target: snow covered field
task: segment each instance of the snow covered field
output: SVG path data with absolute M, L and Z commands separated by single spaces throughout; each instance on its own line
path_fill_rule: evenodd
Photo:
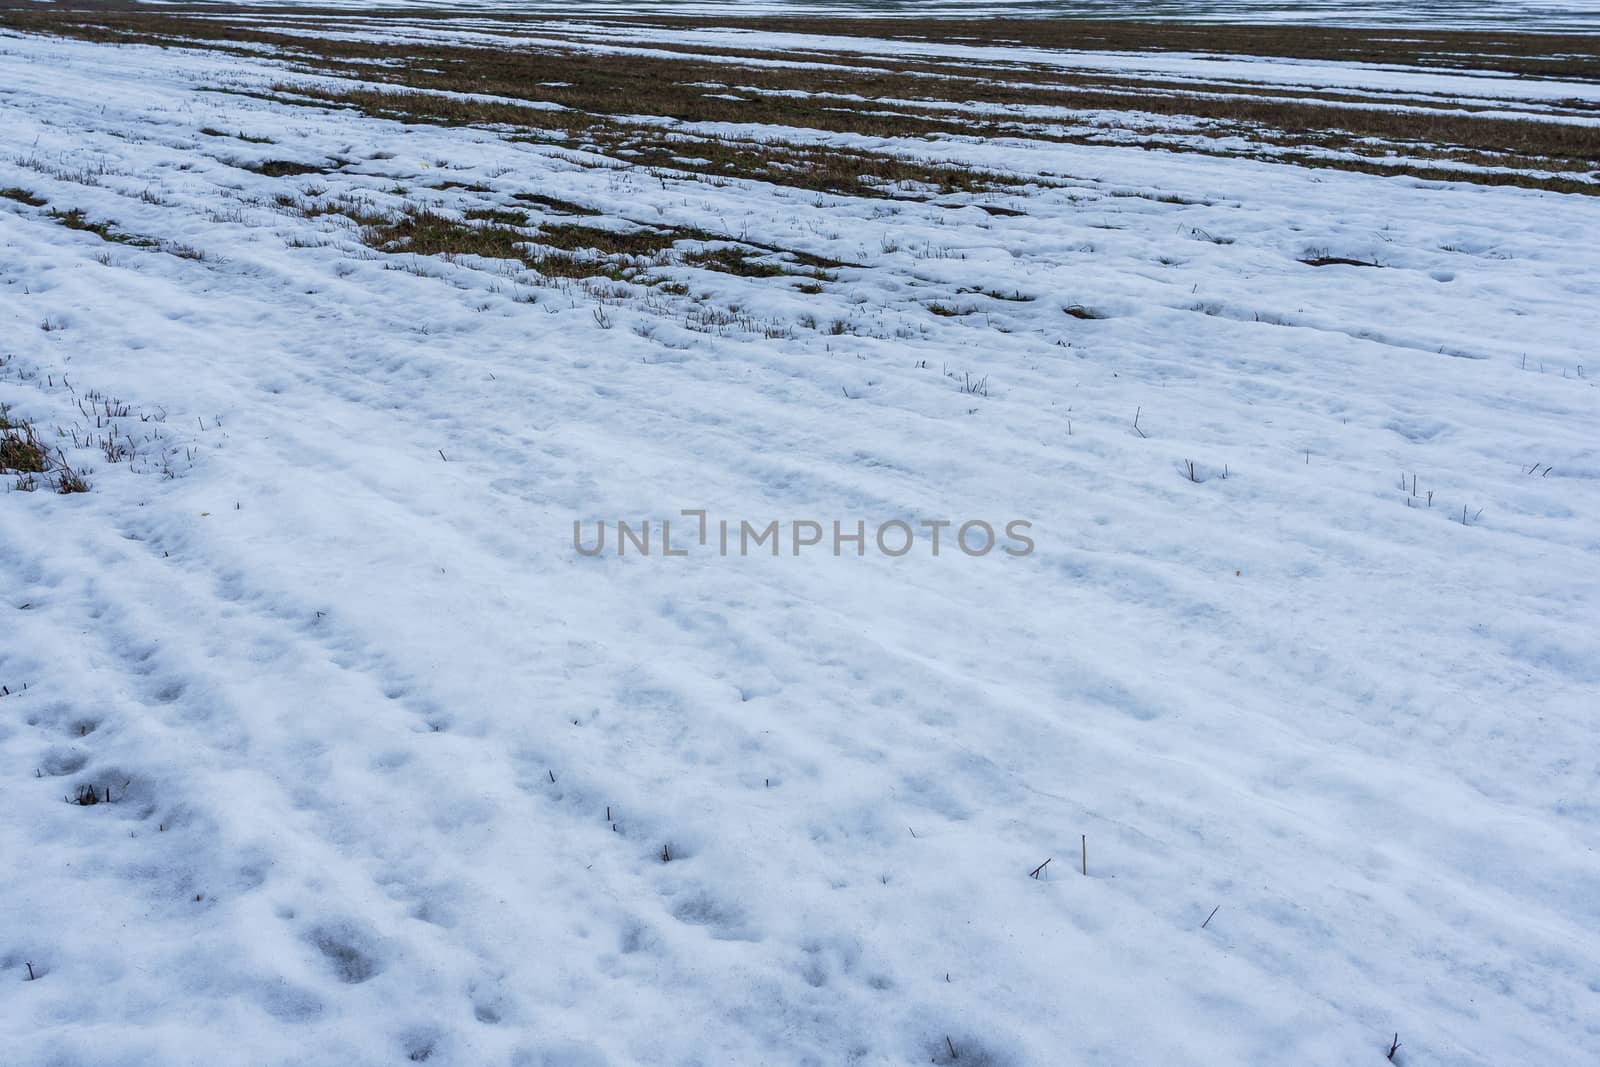
M 8 1064 L 1381 1064 L 1398 1032 L 1400 1064 L 1583 1064 L 1600 1058 L 1600 443 L 1600 196 L 1279 163 L 1202 143 L 1199 120 L 1162 127 L 1175 152 L 1065 136 L 1096 116 L 1031 113 L 1038 136 L 908 135 L 649 119 L 685 138 L 678 166 L 636 160 L 644 146 L 528 135 L 515 124 L 405 122 L 339 104 L 358 83 L 246 48 L 127 46 L 0 32 L 0 425 L 29 426 L 89 490 L 59 495 L 60 466 L 0 498 L 0 1060 Z M 1107 52 L 1021 58 L 928 48 L 948 63 L 995 62 L 1345 96 L 1593 126 L 1593 84 L 1308 61 L 1208 61 Z M 695 153 L 781 143 L 914 163 L 938 181 L 816 188 L 783 156 L 764 179 L 715 173 Z M 667 28 L 530 28 L 578 48 L 651 50 L 690 40 Z M 373 24 L 303 30 L 390 41 L 425 32 L 515 51 L 494 26 Z M 968 519 L 995 526 L 996 548 L 969 556 L 952 539 Z M 616 521 L 652 527 L 651 554 L 616 554 Z M 873 536 L 897 519 L 915 534 L 910 552 L 891 557 Z M 1011 521 L 1027 522 L 1032 553 L 1005 552 Z M 738 550 L 741 520 L 780 539 Z M 800 520 L 817 523 L 822 543 L 793 550 Z M 799 47 L 743 33 L 738 48 Z

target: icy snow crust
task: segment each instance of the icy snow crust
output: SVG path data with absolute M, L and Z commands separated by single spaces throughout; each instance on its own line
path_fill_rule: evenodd
M 89 494 L 0 493 L 0 1027 L 6 1064 L 1274 1064 L 1378 1063 L 1398 1031 L 1402 1064 L 1579 1064 L 1600 1058 L 1600 884 L 1596 749 L 1600 375 L 1600 199 L 1114 147 L 922 140 L 874 145 L 1058 182 L 961 206 L 823 195 L 735 179 L 716 185 L 480 129 L 409 125 L 244 96 L 290 76 L 268 59 L 0 37 L 0 186 L 29 189 L 50 207 L 0 200 L 0 400 L 88 468 Z M 848 262 L 822 287 L 666 265 L 687 296 L 537 284 L 520 263 L 376 252 L 343 219 L 278 210 L 274 197 L 313 190 L 456 211 L 485 202 L 469 185 L 582 202 L 614 220 L 695 227 Z M 715 520 L 1031 520 L 1032 556 L 879 555 L 580 557 L 572 522 L 658 519 L 701 507 Z M 162 243 L 140 248 L 62 226 L 46 212 L 73 209 Z M 351 161 L 324 174 L 271 178 L 243 166 L 274 159 Z M 108 463 L 87 439 L 113 422 L 141 458 Z M 734 310 L 714 329 L 686 314 L 689 300 Z M 82 786 L 111 790 L 111 803 L 64 804 Z M 1378 264 L 1311 267 L 1318 253 Z

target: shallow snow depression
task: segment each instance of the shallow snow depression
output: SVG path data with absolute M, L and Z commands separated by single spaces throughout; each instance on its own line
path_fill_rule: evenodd
M 1600 362 L 1600 198 L 1040 138 L 907 138 L 786 130 L 791 140 L 981 168 L 1006 179 L 974 192 L 871 196 L 631 162 L 629 147 L 519 138 L 515 126 L 410 124 L 293 95 L 337 80 L 245 54 L 0 37 L 0 404 L 51 451 L 35 492 L 0 492 L 0 1059 L 33 1064 L 1382 1063 L 1436 1064 L 1581 1063 L 1600 1057 L 1600 825 L 1595 741 Z M 1032 554 L 789 552 L 792 522 L 1031 522 Z M 584 556 L 573 548 L 573 522 L 682 522 L 682 510 L 782 527 L 782 551 Z M 580 223 L 636 242 L 587 271 L 558 256 Z M 454 246 L 466 224 L 504 228 L 499 255 Z M 89 491 L 51 493 L 65 463 Z

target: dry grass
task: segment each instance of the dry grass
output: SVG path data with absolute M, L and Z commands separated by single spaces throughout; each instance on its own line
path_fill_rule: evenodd
M 48 202 L 46 198 L 36 196 L 29 191 L 18 187 L 0 188 L 0 197 L 30 206 L 36 207 L 45 206 Z
M 687 265 L 743 277 L 776 277 L 790 273 L 780 264 L 752 256 L 748 250 L 726 245 L 684 254 L 683 260 Z
M 249 165 L 247 169 L 269 177 L 291 177 L 309 174 L 327 174 L 332 172 L 334 168 L 323 164 L 314 164 L 288 160 L 271 160 Z
M 495 223 L 478 224 L 454 218 L 426 208 L 417 208 L 367 226 L 362 231 L 363 239 L 372 246 L 389 252 L 409 252 L 421 255 L 473 255 L 494 259 L 524 260 L 528 238 L 516 229 Z
M 41 442 L 32 423 L 12 418 L 4 405 L 0 405 L 0 474 L 14 475 L 14 488 L 23 491 L 33 491 L 45 484 L 64 494 L 86 492 L 90 487 L 80 473 L 69 466 L 64 455 Z
M 32 425 L 27 423 L 13 424 L 0 414 L 0 472 L 27 474 L 44 473 L 50 469 L 50 452 L 38 439 Z
M 716 179 L 739 178 L 772 182 L 813 191 L 879 197 L 902 195 L 907 189 L 941 193 L 981 191 L 1018 184 L 1014 177 L 970 167 L 858 150 L 799 145 L 776 139 L 695 136 L 621 118 L 576 111 L 556 111 L 501 101 L 439 96 L 429 93 L 375 90 L 338 90 L 284 84 L 273 87 L 278 101 L 349 107 L 374 116 L 412 123 L 504 126 L 541 140 L 553 140 L 591 151 L 624 156 L 632 165 L 676 173 L 693 173 Z M 885 137 L 929 132 L 924 126 L 883 120 L 879 133 Z M 579 205 L 562 205 L 574 213 L 593 214 Z M 829 112 L 813 107 L 812 114 L 826 122 Z
M 467 255 L 518 262 L 549 278 L 598 278 L 642 280 L 645 270 L 678 263 L 745 277 L 772 277 L 804 273 L 805 277 L 827 279 L 821 258 L 771 247 L 724 240 L 693 227 L 636 227 L 624 229 L 545 221 L 533 223 L 524 212 L 479 208 L 458 217 L 421 206 L 390 215 L 369 214 L 354 209 L 362 242 L 383 252 L 450 257 Z M 286 198 L 279 206 L 312 217 L 337 210 L 324 202 Z M 680 242 L 714 246 L 679 251 Z M 787 269 L 787 264 L 771 261 L 776 255 L 794 263 L 796 270 Z M 353 210 L 346 205 L 336 211 L 345 215 Z
M 49 210 L 47 217 L 66 228 L 94 234 L 102 240 L 136 248 L 156 250 L 181 258 L 199 261 L 208 259 L 207 253 L 188 245 L 163 239 L 129 233 L 117 229 L 115 221 L 90 219 L 82 209 L 74 208 L 65 211 Z

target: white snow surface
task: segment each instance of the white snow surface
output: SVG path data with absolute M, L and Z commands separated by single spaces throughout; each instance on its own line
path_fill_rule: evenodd
M 89 470 L 90 493 L 0 492 L 0 1059 L 9 1064 L 1378 1064 L 1398 1031 L 1404 1065 L 1581 1064 L 1600 1059 L 1600 766 L 1596 748 L 1600 606 L 1600 199 L 1141 150 L 1025 141 L 876 143 L 1055 181 L 1023 193 L 891 202 L 658 174 L 489 130 L 409 125 L 234 94 L 297 79 L 269 58 L 0 37 L 0 182 L 50 201 L 0 204 L 0 400 Z M 376 252 L 336 216 L 301 217 L 273 199 L 308 189 L 456 211 L 534 192 L 643 224 L 691 226 L 848 262 L 822 290 L 671 265 L 688 296 L 625 285 L 540 287 L 521 264 Z M 792 522 L 1031 521 L 1032 555 L 911 552 L 788 551 Z M 572 524 L 669 519 L 687 557 L 579 555 Z M 782 527 L 783 553 L 721 556 L 689 539 L 682 508 Z M 48 211 L 73 209 L 162 243 L 139 248 L 64 227 Z M 243 165 L 273 159 L 348 161 L 325 174 L 270 178 Z M 114 424 L 139 458 L 108 463 L 92 442 Z M 112 803 L 63 803 L 84 785 L 111 790 Z M 1324 253 L 1379 265 L 1308 267 Z

